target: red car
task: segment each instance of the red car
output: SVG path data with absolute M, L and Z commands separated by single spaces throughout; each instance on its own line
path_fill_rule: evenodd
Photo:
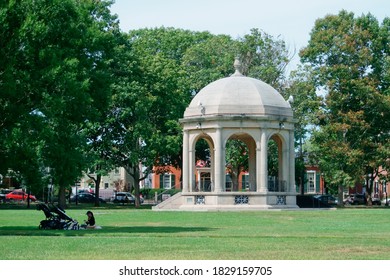
M 28 194 L 22 190 L 14 190 L 6 195 L 6 200 L 27 200 Z M 30 194 L 30 200 L 32 201 L 36 201 L 36 197 L 35 196 Z

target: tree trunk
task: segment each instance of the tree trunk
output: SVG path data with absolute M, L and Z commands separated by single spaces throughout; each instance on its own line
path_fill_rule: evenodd
M 303 170 L 300 177 L 300 190 L 302 197 L 305 193 L 304 188 L 304 179 L 305 173 Z
M 101 175 L 102 174 L 98 173 L 95 181 L 95 206 L 98 207 L 100 206 L 99 193 L 100 184 L 101 180 Z
M 58 200 L 58 204 L 61 208 L 65 209 L 66 207 L 66 187 L 64 185 L 60 185 L 59 188 Z
M 375 176 L 374 175 L 374 170 L 371 170 L 371 174 L 367 174 L 366 179 L 367 185 L 366 192 L 367 206 L 372 206 L 372 196 L 374 180 Z
M 233 172 L 230 173 L 231 177 L 233 186 L 232 187 L 232 191 L 238 191 L 238 177 L 240 176 L 236 175 L 239 173 Z
M 134 172 L 133 176 L 134 180 L 134 188 L 135 204 L 135 208 L 139 208 L 140 206 L 140 170 L 138 165 L 137 165 L 133 167 Z
M 343 205 L 343 198 L 344 200 L 343 195 L 343 186 L 339 185 L 338 188 L 338 205 L 341 206 Z
M 140 170 L 138 165 L 134 165 L 136 166 L 126 166 L 125 168 L 128 174 L 133 178 L 134 182 L 134 188 L 135 204 L 135 208 L 139 208 L 140 206 L 140 186 L 139 184 L 141 179 L 140 178 Z

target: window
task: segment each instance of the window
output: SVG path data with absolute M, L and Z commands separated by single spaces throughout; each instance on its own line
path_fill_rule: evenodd
M 233 189 L 233 184 L 232 179 L 230 175 L 231 174 L 226 174 L 226 178 L 225 189 L 227 191 L 232 191 Z
M 379 193 L 379 182 L 377 181 L 375 181 L 374 189 L 374 193 L 377 194 Z
M 315 183 L 315 172 L 307 172 L 307 192 L 310 193 L 315 193 L 316 188 Z
M 249 181 L 249 174 L 243 174 L 242 177 L 242 187 L 243 191 L 244 189 L 248 189 L 250 188 Z
M 175 176 L 174 174 L 170 174 L 166 173 L 167 174 L 161 174 L 160 177 L 160 188 L 169 189 L 174 188 L 175 184 Z

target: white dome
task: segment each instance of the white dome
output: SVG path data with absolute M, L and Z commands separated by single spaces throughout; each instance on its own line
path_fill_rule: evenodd
M 229 77 L 220 79 L 211 83 L 202 89 L 193 99 L 185 111 L 184 118 L 189 118 L 193 117 L 217 115 L 239 115 L 266 116 L 271 115 L 275 116 L 292 117 L 293 115 L 290 105 L 282 96 L 279 92 L 269 85 L 260 80 L 247 77 L 236 71 L 236 73 Z

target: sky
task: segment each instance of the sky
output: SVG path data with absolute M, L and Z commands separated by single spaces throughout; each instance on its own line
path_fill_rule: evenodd
M 291 54 L 296 54 L 290 66 L 290 70 L 295 69 L 299 60 L 298 51 L 307 45 L 313 27 L 316 19 L 322 18 L 328 14 L 337 14 L 343 9 L 354 13 L 357 17 L 371 12 L 381 23 L 385 17 L 389 17 L 390 7 L 390 0 L 116 0 L 110 10 L 119 17 L 121 29 L 126 32 L 133 29 L 163 27 L 172 27 L 196 31 L 208 31 L 214 34 L 226 34 L 236 39 L 250 33 L 251 28 L 257 28 L 269 34 L 286 42 Z

